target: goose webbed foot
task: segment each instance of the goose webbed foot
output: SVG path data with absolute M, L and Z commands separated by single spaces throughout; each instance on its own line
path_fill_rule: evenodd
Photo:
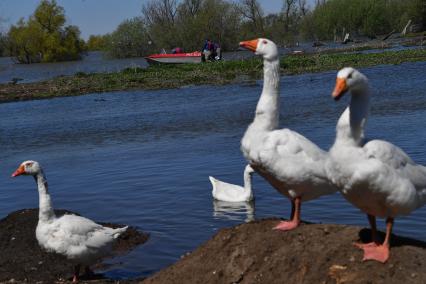
M 290 221 L 282 221 L 272 229 L 277 230 L 287 231 L 292 230 L 298 227 L 299 223 L 299 222 L 298 222 L 294 220 Z
M 298 227 L 300 223 L 301 202 L 301 197 L 297 197 L 291 201 L 292 205 L 291 220 L 289 221 L 282 221 L 272 229 L 277 230 L 287 231 L 292 230 Z
M 363 261 L 372 260 L 378 261 L 379 262 L 384 263 L 389 259 L 390 251 L 388 246 L 386 245 L 382 245 L 374 243 L 370 243 L 366 244 L 362 245 L 364 246 L 359 246 L 364 252 Z
M 373 241 L 373 242 L 363 244 L 362 242 L 353 244 L 364 251 L 363 261 L 374 260 L 379 262 L 384 263 L 389 259 L 390 253 L 390 239 L 394 220 L 391 218 L 387 218 L 386 223 L 386 235 L 383 244 L 378 243 Z M 370 223 L 372 230 L 372 240 L 375 240 L 377 235 L 376 226 L 376 221 L 374 216 L 368 215 Z

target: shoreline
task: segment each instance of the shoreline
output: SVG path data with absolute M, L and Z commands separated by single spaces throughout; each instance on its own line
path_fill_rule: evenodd
M 155 272 L 151 276 L 126 279 L 110 279 L 101 274 L 96 273 L 93 277 L 81 279 L 81 283 L 174 283 L 286 283 L 425 283 L 426 273 L 423 269 L 426 253 L 426 242 L 393 234 L 392 239 L 391 258 L 384 264 L 373 261 L 362 262 L 362 251 L 353 245 L 354 242 L 369 242 L 371 235 L 370 229 L 350 225 L 310 223 L 302 221 L 301 225 L 295 230 L 284 232 L 271 229 L 282 219 L 271 217 L 220 229 L 206 241 L 182 256 L 176 262 Z M 34 230 L 38 219 L 38 209 L 24 209 L 10 213 L 0 221 L 0 225 L 4 230 L 0 231 L 0 246 L 4 255 L 0 262 L 0 282 L 24 283 L 67 283 L 72 275 L 70 262 L 62 256 L 51 253 L 47 253 L 40 248 L 35 238 Z M 129 234 L 120 238 L 115 248 L 115 252 L 120 255 L 148 241 L 148 234 L 133 229 Z M 70 211 L 56 210 L 61 214 Z M 379 231 L 379 237 L 383 238 L 384 234 Z M 92 268 L 103 268 L 96 265 Z
M 370 241 L 370 229 L 348 225 L 303 223 L 295 230 L 284 232 L 272 229 L 280 219 L 274 218 L 267 218 L 219 230 L 208 240 L 170 266 L 162 269 L 142 282 L 151 284 L 170 283 L 203 283 L 207 284 L 220 283 L 424 283 L 426 279 L 426 273 L 423 269 L 424 261 L 426 254 L 426 242 L 396 235 L 392 236 L 391 258 L 384 264 L 374 261 L 362 261 L 362 251 L 352 244 L 360 241 L 365 243 Z M 385 234 L 379 232 L 380 238 Z
M 227 61 L 203 64 L 162 65 L 145 68 L 129 68 L 113 73 L 94 73 L 88 74 L 80 72 L 72 76 L 63 76 L 41 82 L 16 84 L 10 83 L 0 84 L 0 103 L 28 100 L 82 95 L 86 94 L 130 90 L 148 90 L 173 89 L 188 85 L 223 85 L 242 82 L 248 80 L 256 80 L 261 79 L 262 71 L 262 63 L 258 57 L 239 61 Z M 321 53 L 283 56 L 280 63 L 281 75 L 293 75 L 337 70 L 345 66 L 351 66 L 357 68 L 369 67 L 379 65 L 400 64 L 406 62 L 426 61 L 426 49 L 421 48 L 397 51 L 386 51 L 379 53 Z

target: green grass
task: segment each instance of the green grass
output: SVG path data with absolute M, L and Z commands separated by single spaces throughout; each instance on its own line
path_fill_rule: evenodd
M 98 73 L 94 74 L 80 73 L 73 76 L 60 77 L 44 82 L 14 85 L 10 84 L 0 84 L 0 101 L 6 101 L 76 95 L 89 93 L 136 89 L 160 89 L 175 88 L 187 85 L 216 84 L 227 84 L 237 82 L 243 78 L 260 79 L 262 75 L 262 62 L 260 58 L 252 58 L 247 60 L 235 61 L 228 61 L 200 64 L 165 65 L 152 66 L 148 68 L 128 68 L 118 73 Z M 341 53 L 327 54 L 291 55 L 282 57 L 280 63 L 282 75 L 286 75 L 334 70 L 347 66 L 351 66 L 356 68 L 387 64 L 399 64 L 405 62 L 426 61 L 426 49 L 416 49 L 418 50 L 388 51 L 382 53 L 360 54 L 345 54 Z

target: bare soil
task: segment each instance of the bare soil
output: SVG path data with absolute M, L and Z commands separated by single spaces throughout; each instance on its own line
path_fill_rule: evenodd
M 295 230 L 287 232 L 271 230 L 280 219 L 264 219 L 221 230 L 192 253 L 188 253 L 173 265 L 160 271 L 148 279 L 137 279 L 116 281 L 104 278 L 100 275 L 89 279 L 83 279 L 82 283 L 192 283 L 322 283 L 326 284 L 331 283 L 426 283 L 426 243 L 405 237 L 392 236 L 392 247 L 390 260 L 386 264 L 370 261 L 362 263 L 362 251 L 352 245 L 356 241 L 369 242 L 370 230 L 346 225 L 310 224 L 305 223 Z M 15 212 L 0 221 L 0 283 L 62 283 L 71 280 L 72 268 L 67 260 L 62 256 L 45 252 L 38 246 L 34 233 L 37 221 L 38 209 L 28 209 Z M 148 236 L 132 228 L 117 241 L 115 249 L 117 253 L 123 253 L 146 241 Z M 56 214 L 64 214 L 65 210 L 58 210 Z
M 244 224 L 231 228 L 221 230 L 207 242 L 193 252 L 188 254 L 173 265 L 157 273 L 143 282 L 151 284 L 160 283 L 310 283 L 426 283 L 426 243 L 408 238 L 393 236 L 390 260 L 385 264 L 372 261 L 362 262 L 362 251 L 352 245 L 357 241 L 369 242 L 370 230 L 357 227 L 341 225 L 304 224 L 295 230 L 286 232 L 272 230 L 279 220 L 275 219 L 265 219 Z
M 35 231 L 38 220 L 38 209 L 24 209 L 12 213 L 0 221 L 0 283 L 51 283 L 66 282 L 71 279 L 73 271 L 72 265 L 64 256 L 52 253 L 48 253 L 41 249 L 35 237 Z M 129 227 L 129 229 L 118 238 L 114 245 L 114 253 L 121 254 L 125 253 L 137 246 L 146 242 L 148 238 L 147 234 L 140 232 L 133 227 Z M 91 282 L 102 283 L 112 283 L 113 281 L 109 279 L 105 279 L 102 275 L 97 274 L 90 276 Z M 64 210 L 54 210 L 58 216 L 67 213 L 75 213 Z M 124 225 L 100 223 L 106 226 L 115 227 L 121 227 Z M 86 282 L 87 278 L 83 278 L 82 283 Z M 120 281 L 120 283 L 125 283 L 128 281 Z

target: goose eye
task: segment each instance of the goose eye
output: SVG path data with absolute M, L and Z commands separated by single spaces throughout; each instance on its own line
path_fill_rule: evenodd
M 29 162 L 31 163 L 27 163 L 26 166 L 29 167 L 33 165 L 33 163 Z
M 265 40 L 262 42 L 265 44 L 269 43 Z
M 348 79 L 351 79 L 352 78 L 352 74 L 351 72 L 348 76 Z

